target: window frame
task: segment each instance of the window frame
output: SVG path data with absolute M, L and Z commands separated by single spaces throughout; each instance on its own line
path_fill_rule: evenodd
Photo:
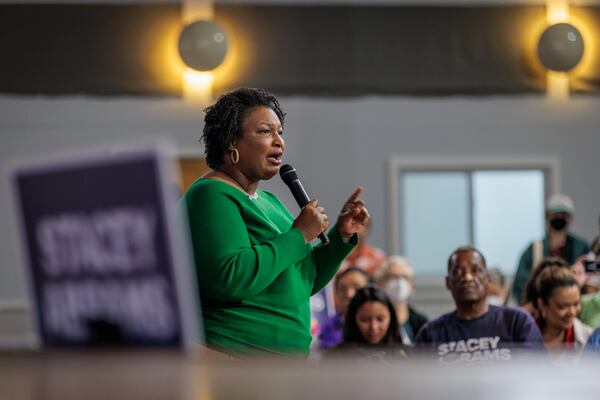
M 403 254 L 402 241 L 402 218 L 401 199 L 403 195 L 400 180 L 403 173 L 410 172 L 468 172 L 469 187 L 471 187 L 472 175 L 473 171 L 503 171 L 526 170 L 541 170 L 544 176 L 544 198 L 560 190 L 560 158 L 551 155 L 541 156 L 513 156 L 473 157 L 469 156 L 461 157 L 408 157 L 396 155 L 387 159 L 387 211 L 388 217 L 386 226 L 387 234 L 386 251 L 390 254 Z M 471 188 L 471 210 L 470 214 L 471 236 L 473 235 L 473 220 L 472 199 L 473 193 Z M 429 276 L 434 282 L 440 279 L 435 276 Z M 425 277 L 419 277 L 419 280 L 429 280 Z

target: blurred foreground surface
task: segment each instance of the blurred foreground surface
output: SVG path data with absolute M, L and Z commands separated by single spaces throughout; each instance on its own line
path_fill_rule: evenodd
M 198 353 L 193 356 L 177 352 L 144 352 L 70 351 L 66 352 L 0 352 L 0 398 L 10 400 L 149 399 L 303 399 L 310 398 L 337 399 L 498 399 L 507 400 L 532 399 L 599 398 L 600 383 L 597 370 L 600 366 L 600 358 L 582 360 L 579 365 L 567 368 L 551 366 L 546 359 L 533 359 L 510 363 L 440 366 L 433 360 L 411 359 L 396 363 L 368 363 L 346 360 L 313 364 L 303 361 L 260 360 L 242 361 L 224 361 Z

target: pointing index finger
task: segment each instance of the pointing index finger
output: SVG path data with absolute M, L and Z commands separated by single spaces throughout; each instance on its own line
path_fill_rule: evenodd
M 353 202 L 357 201 L 356 200 L 360 195 L 363 191 L 363 188 L 359 186 L 350 197 L 347 201 L 347 203 Z

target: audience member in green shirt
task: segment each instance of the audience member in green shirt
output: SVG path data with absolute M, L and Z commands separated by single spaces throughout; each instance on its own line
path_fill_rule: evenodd
M 581 301 L 581 313 L 579 317 L 580 320 L 593 328 L 596 328 L 600 327 L 600 292 L 598 293 L 590 294 L 582 296 Z
M 313 246 L 309 243 L 329 227 L 328 217 L 315 199 L 309 202 L 295 218 L 273 194 L 259 189 L 260 181 L 271 179 L 278 173 L 286 147 L 282 136 L 285 116 L 275 96 L 261 89 L 242 88 L 221 96 L 214 105 L 207 108 L 203 133 L 207 162 L 211 170 L 191 186 L 185 195 L 184 201 L 187 209 L 201 300 L 206 343 L 211 348 L 238 356 L 254 353 L 269 353 L 304 356 L 308 353 L 311 340 L 309 298 L 327 284 L 335 274 L 340 264 L 356 243 L 356 232 L 370 220 L 364 202 L 358 198 L 363 188 L 358 188 L 345 203 L 335 225 L 329 230 L 330 244 Z
M 526 301 L 524 292 L 525 286 L 532 272 L 544 257 L 557 257 L 562 259 L 569 265 L 575 263 L 577 258 L 589 252 L 590 248 L 585 240 L 571 233 L 569 229 L 574 213 L 574 206 L 572 201 L 568 196 L 561 194 L 554 194 L 547 199 L 546 206 L 546 235 L 543 239 L 532 242 L 521 255 L 512 288 L 512 297 L 516 303 L 522 304 Z

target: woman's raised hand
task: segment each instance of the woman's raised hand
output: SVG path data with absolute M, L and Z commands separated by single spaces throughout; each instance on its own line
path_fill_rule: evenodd
M 329 225 L 328 218 L 324 212 L 324 208 L 318 206 L 318 201 L 315 198 L 305 205 L 298 216 L 294 221 L 293 226 L 299 229 L 305 239 L 305 244 L 316 238 L 319 234 L 327 229 Z
M 337 220 L 337 228 L 341 236 L 346 240 L 347 240 L 360 230 L 361 228 L 369 223 L 370 217 L 364 201 L 358 198 L 363 191 L 363 187 L 358 187 L 345 203 Z

